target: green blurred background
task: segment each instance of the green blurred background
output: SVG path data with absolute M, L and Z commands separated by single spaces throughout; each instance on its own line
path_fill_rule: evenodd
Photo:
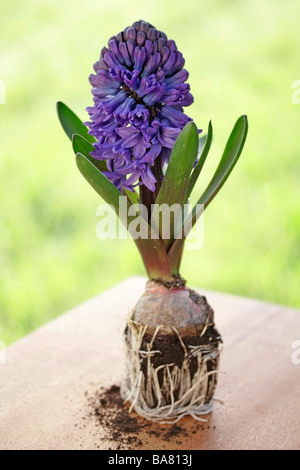
M 300 307 L 299 282 L 300 269 L 299 136 L 300 105 L 292 104 L 292 83 L 300 77 L 299 19 L 300 15 L 300 1 L 200 1 L 184 0 L 139 2 L 135 1 L 41 1 L 1 0 L 1 25 L 0 78 L 6 85 L 6 105 L 0 104 L 1 177 L 0 194 L 0 338 L 9 343 L 77 304 L 129 276 L 145 273 L 133 241 L 100 241 L 96 236 L 96 207 L 101 202 L 76 169 L 70 144 L 57 121 L 55 106 L 57 99 L 66 102 L 82 119 L 86 119 L 85 107 L 91 104 L 90 86 L 87 79 L 102 47 L 109 37 L 139 18 L 147 20 L 175 40 L 185 56 L 195 103 L 187 110 L 199 126 L 205 129 L 210 118 L 213 122 L 215 137 L 210 157 L 197 188 L 199 194 L 216 166 L 226 140 L 237 117 L 244 113 L 248 114 L 250 126 L 248 141 L 241 159 L 226 185 L 207 211 L 205 219 L 205 242 L 202 251 L 186 251 L 181 272 L 190 284 Z

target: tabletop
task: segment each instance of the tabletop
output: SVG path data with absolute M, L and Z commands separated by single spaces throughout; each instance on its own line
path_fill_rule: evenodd
M 200 422 L 186 416 L 175 425 L 152 423 L 139 417 L 133 412 L 128 416 L 128 408 L 121 403 L 118 393 L 124 367 L 123 332 L 127 315 L 143 292 L 146 279 L 138 277 L 129 279 L 78 306 L 15 343 L 6 350 L 6 364 L 0 364 L 0 449 L 123 449 L 127 450 L 194 449 L 300 449 L 300 310 L 227 294 L 197 289 L 200 294 L 204 293 L 215 312 L 215 323 L 224 340 L 219 379 L 213 411 Z

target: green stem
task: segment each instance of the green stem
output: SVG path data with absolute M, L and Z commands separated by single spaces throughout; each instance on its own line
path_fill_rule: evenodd
M 175 240 L 168 253 L 169 263 L 170 261 L 171 272 L 173 276 L 179 276 L 179 270 L 182 258 L 185 238 L 184 240 L 180 240 L 180 243 L 176 243 L 177 240 Z

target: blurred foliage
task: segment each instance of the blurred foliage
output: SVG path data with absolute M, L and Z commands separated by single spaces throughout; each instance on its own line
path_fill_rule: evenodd
M 300 50 L 298 46 L 300 5 L 298 1 L 287 0 L 284 4 L 271 0 L 255 1 L 214 0 L 208 4 L 191 0 L 167 2 L 155 0 L 151 2 L 92 0 L 84 4 L 78 0 L 66 1 L 31 2 L 2 0 L 0 60 L 0 79 L 6 83 L 6 105 L 0 105 L 1 178 L 0 193 L 0 338 L 9 343 L 80 302 L 131 275 L 144 273 L 142 263 L 132 240 L 100 241 L 96 236 L 96 208 L 101 201 L 84 180 L 77 170 L 69 141 L 63 133 L 55 113 L 55 102 L 62 99 L 83 119 L 87 118 L 85 107 L 91 104 L 90 86 L 87 79 L 102 47 L 109 37 L 141 17 L 147 20 L 176 40 L 185 57 L 195 102 L 188 110 L 198 126 L 206 129 L 210 118 L 213 122 L 215 136 L 211 152 L 195 192 L 201 192 L 218 163 L 224 144 L 237 117 L 245 112 L 249 119 L 249 135 L 242 158 L 221 193 L 208 209 L 205 218 L 205 241 L 202 251 L 186 251 L 181 272 L 191 285 L 259 298 L 299 307 L 300 249 L 299 239 L 300 229 L 299 179 L 300 165 L 298 137 L 300 106 L 292 103 L 292 82 L 299 79 Z

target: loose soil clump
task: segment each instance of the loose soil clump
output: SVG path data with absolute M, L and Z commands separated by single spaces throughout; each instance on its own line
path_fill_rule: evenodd
M 106 389 L 102 387 L 92 394 L 88 394 L 87 398 L 89 407 L 88 418 L 93 417 L 97 426 L 101 427 L 101 441 L 108 441 L 109 445 L 108 449 L 121 450 L 132 450 L 140 448 L 146 444 L 145 436 L 154 436 L 159 440 L 164 442 L 163 446 L 168 448 L 167 443 L 176 439 L 176 443 L 180 444 L 183 438 L 200 431 L 204 429 L 205 424 L 200 422 L 194 421 L 187 432 L 186 426 L 177 424 L 169 425 L 162 425 L 153 423 L 136 415 L 136 413 L 129 413 L 129 407 L 123 401 L 120 395 L 120 387 L 117 385 L 113 385 Z

